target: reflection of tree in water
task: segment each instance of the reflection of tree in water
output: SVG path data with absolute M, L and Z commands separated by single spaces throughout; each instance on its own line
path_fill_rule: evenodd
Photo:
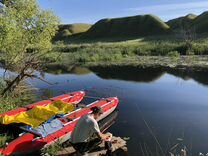
M 114 79 L 131 81 L 142 82 L 151 82 L 156 80 L 160 78 L 164 73 L 160 68 L 156 68 L 152 67 L 146 68 L 137 67 L 129 66 L 109 66 L 107 67 L 91 67 L 90 69 L 97 75 L 102 78 L 107 79 Z

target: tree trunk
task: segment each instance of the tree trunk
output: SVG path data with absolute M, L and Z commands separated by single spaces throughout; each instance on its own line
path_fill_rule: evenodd
M 1 95 L 4 96 L 7 92 L 11 92 L 15 90 L 13 89 L 15 89 L 18 84 L 19 86 L 19 84 L 24 78 L 25 76 L 26 78 L 27 74 L 25 74 L 25 71 L 29 68 L 30 64 L 26 64 L 24 68 L 22 69 L 20 73 L 13 81 L 9 83 L 7 87 L 2 91 Z
M 7 87 L 3 90 L 1 94 L 2 94 L 3 97 L 7 92 L 11 92 L 14 91 L 14 90 L 24 78 L 26 75 L 24 73 L 20 73 L 11 83 L 9 83 Z

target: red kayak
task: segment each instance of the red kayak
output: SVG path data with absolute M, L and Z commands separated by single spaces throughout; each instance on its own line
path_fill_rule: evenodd
M 95 106 L 99 106 L 103 108 L 103 113 L 99 119 L 97 120 L 99 121 L 103 119 L 109 115 L 115 110 L 117 106 L 119 101 L 117 97 L 110 97 L 112 98 L 102 99 L 94 102 L 88 105 L 85 106 L 87 107 L 77 109 L 61 118 L 55 119 L 57 120 L 64 126 L 60 129 L 43 137 L 39 134 L 33 133 L 33 131 L 28 130 L 28 131 L 9 143 L 5 147 L 0 149 L 0 154 L 7 155 L 14 155 L 29 154 L 31 153 L 39 150 L 46 147 L 51 144 L 58 142 L 64 142 L 70 139 L 71 134 L 75 126 L 75 125 L 80 117 L 91 112 L 90 108 Z
M 54 101 L 60 100 L 65 102 L 70 103 L 76 104 L 80 102 L 83 98 L 85 96 L 85 92 L 83 91 L 79 91 L 75 92 L 72 92 L 68 93 L 55 97 L 51 98 L 47 100 L 45 100 L 31 104 L 24 107 L 19 108 L 6 112 L 0 114 L 0 116 L 7 115 L 15 115 L 21 112 L 23 112 L 27 111 L 32 108 L 36 106 L 45 106 L 52 103 Z

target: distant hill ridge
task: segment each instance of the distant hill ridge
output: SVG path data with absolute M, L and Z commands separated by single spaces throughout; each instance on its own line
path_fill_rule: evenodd
M 89 24 L 81 23 L 77 23 L 75 24 L 63 24 L 59 26 L 59 29 L 55 37 L 56 40 L 63 39 L 65 39 L 74 35 L 77 35 L 81 33 L 85 32 L 90 29 L 90 27 L 93 25 Z
M 162 35 L 167 35 L 172 33 L 176 30 L 183 28 L 192 29 L 197 33 L 208 33 L 208 12 L 205 12 L 198 16 L 193 14 L 191 14 L 170 20 L 167 22 L 162 21 L 159 17 L 150 14 L 144 15 L 133 16 L 127 17 L 115 18 L 111 18 L 103 19 L 97 22 L 93 25 L 87 24 L 78 24 L 60 25 L 56 38 L 60 39 L 64 39 L 76 36 L 79 36 L 79 39 L 83 39 L 112 38 L 120 38 L 153 36 Z
M 174 19 L 170 20 L 167 22 L 165 23 L 170 26 L 171 29 L 180 29 L 182 27 L 187 27 L 191 26 L 194 20 L 197 16 L 197 15 L 192 14 L 188 14 L 188 15 Z
M 150 35 L 158 35 L 165 34 L 169 32 L 170 27 L 160 19 L 157 17 L 153 15 L 137 15 L 139 16 L 134 16 L 121 18 L 103 19 L 94 24 L 87 32 L 83 34 L 83 38 L 101 38 L 126 37 L 140 37 Z

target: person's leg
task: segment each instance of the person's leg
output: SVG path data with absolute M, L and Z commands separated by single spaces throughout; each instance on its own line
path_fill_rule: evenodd
M 97 148 L 98 148 L 98 147 L 102 142 L 103 141 L 99 138 L 96 138 L 92 140 L 87 143 L 86 147 L 86 151 L 91 151 Z
M 112 156 L 112 149 L 113 151 L 112 142 L 110 141 L 105 141 L 105 149 L 107 150 L 106 155 L 107 156 Z
M 76 151 L 77 153 L 84 154 L 86 150 L 87 143 L 75 143 L 77 144 L 72 144 L 72 145 Z
M 86 143 L 79 143 L 73 144 L 74 149 L 80 153 L 83 154 L 86 152 L 91 151 L 95 149 L 102 143 L 101 139 L 97 138 L 95 139 L 94 139 Z

